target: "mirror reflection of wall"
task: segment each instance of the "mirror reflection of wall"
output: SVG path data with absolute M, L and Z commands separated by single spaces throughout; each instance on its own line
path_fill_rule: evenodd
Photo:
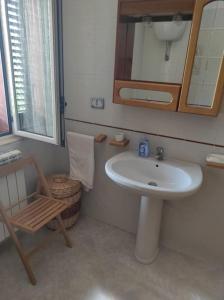
M 168 83 L 182 83 L 182 80 L 189 37 L 191 25 L 191 21 L 174 20 L 172 21 L 150 22 L 150 18 L 148 21 L 136 23 L 135 25 L 134 48 L 132 66 L 132 74 L 131 79 L 135 80 L 152 81 Z
M 216 84 L 221 64 L 223 58 L 224 44 L 224 1 L 218 0 L 209 3 L 204 7 L 200 29 L 199 37 L 197 45 L 197 50 L 194 62 L 192 77 L 188 97 L 188 104 L 193 105 L 202 106 L 206 106 L 210 107 L 212 105 L 214 97 L 214 93 L 216 88 Z

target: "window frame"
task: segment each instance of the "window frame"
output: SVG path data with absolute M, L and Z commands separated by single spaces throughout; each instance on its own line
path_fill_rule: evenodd
M 6 132 L 0 132 L 0 138 L 3 137 L 7 136 L 12 134 L 12 119 L 10 103 L 9 90 L 7 74 L 6 61 L 5 56 L 4 41 L 3 43 L 2 19 L 0 14 L 0 53 L 2 65 L 3 79 L 4 88 L 6 104 L 7 116 L 9 130 Z
M 54 92 L 55 96 L 55 100 L 53 104 L 54 109 L 55 113 L 54 128 L 54 137 L 49 137 L 34 133 L 23 131 L 19 129 L 18 124 L 18 115 L 16 107 L 16 101 L 14 83 L 13 70 L 12 57 L 8 27 L 8 20 L 6 12 L 6 9 L 4 9 L 2 20 L 0 19 L 3 32 L 2 41 L 3 45 L 6 55 L 5 59 L 6 63 L 6 75 L 8 79 L 8 92 L 9 106 L 11 110 L 11 120 L 10 124 L 11 128 L 11 133 L 15 135 L 40 141 L 63 146 L 65 145 L 65 130 L 64 109 L 65 105 L 64 96 L 64 79 L 63 48 L 63 44 L 62 13 L 62 0 L 52 0 L 52 12 L 51 16 L 52 20 L 53 40 L 54 66 L 52 73 L 54 74 L 55 86 Z M 0 0 L 3 6 L 7 5 L 5 0 Z
M 65 96 L 64 75 L 64 63 L 63 32 L 63 9 L 62 0 L 56 0 L 55 8 L 56 22 L 55 26 L 57 29 L 56 41 L 57 47 L 57 54 L 58 78 L 58 83 L 59 101 L 60 121 L 59 119 L 60 126 L 59 131 L 60 129 L 60 145 L 64 147 L 65 147 L 65 138 L 66 140 L 65 131 L 65 109 L 66 105 Z

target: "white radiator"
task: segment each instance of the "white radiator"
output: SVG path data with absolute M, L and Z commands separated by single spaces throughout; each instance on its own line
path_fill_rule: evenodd
M 0 177 L 0 199 L 4 207 L 6 208 L 17 203 L 25 198 L 27 194 L 26 191 L 26 186 L 25 182 L 24 171 L 20 170 L 16 172 L 4 177 Z M 16 151 L 12 151 L 8 153 L 0 155 L 0 165 L 7 163 L 11 163 L 10 162 L 18 159 L 21 158 L 21 152 L 17 150 Z M 0 242 L 2 241 L 9 236 L 8 232 L 5 226 L 0 221 Z M 24 203 L 17 206 L 13 208 L 11 212 L 8 213 L 12 215 L 23 205 L 26 205 L 25 201 Z

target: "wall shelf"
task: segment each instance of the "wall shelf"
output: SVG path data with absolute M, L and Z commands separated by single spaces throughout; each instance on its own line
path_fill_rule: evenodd
M 125 138 L 123 141 L 119 142 L 114 139 L 112 139 L 109 143 L 110 145 L 120 147 L 126 147 L 128 145 L 130 141 L 129 140 Z
M 95 142 L 97 143 L 101 143 L 105 141 L 107 139 L 107 135 L 103 134 L 98 134 L 95 138 Z
M 206 163 L 208 167 L 223 169 L 224 169 L 224 154 L 217 154 L 211 153 L 213 154 L 209 154 L 206 159 Z
M 219 163 L 211 162 L 207 162 L 207 166 L 209 167 L 221 169 L 224 169 L 224 163 Z

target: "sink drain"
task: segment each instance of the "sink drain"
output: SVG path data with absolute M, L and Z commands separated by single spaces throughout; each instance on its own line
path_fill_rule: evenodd
M 153 182 L 149 182 L 148 185 L 151 186 L 157 187 L 159 185 L 157 183 L 152 181 Z

